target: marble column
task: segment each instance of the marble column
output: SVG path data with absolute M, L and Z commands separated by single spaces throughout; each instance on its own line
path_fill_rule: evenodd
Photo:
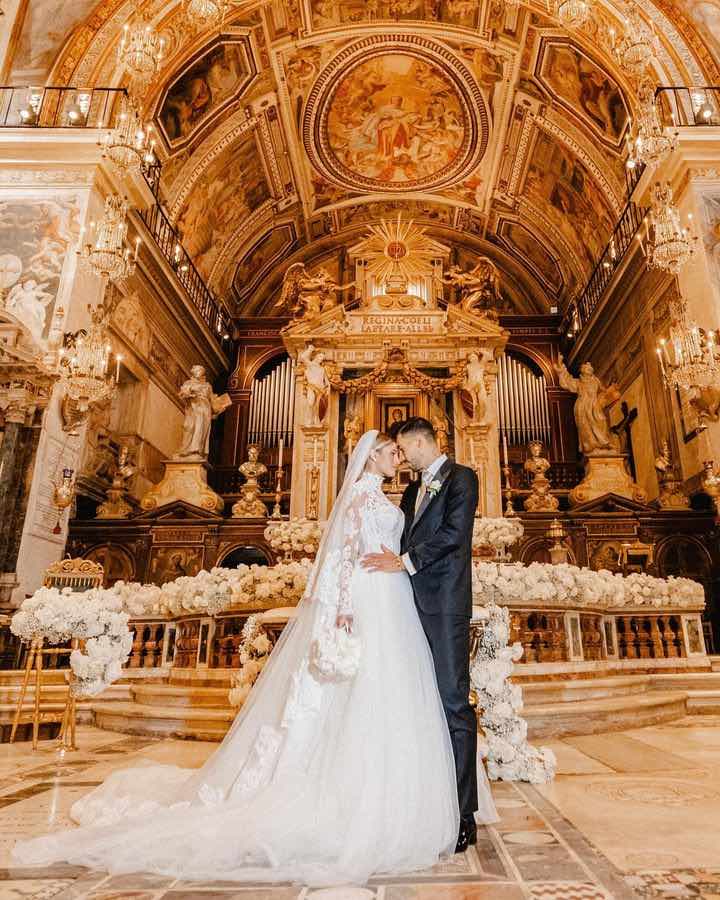
M 14 520 L 14 511 L 18 490 L 18 480 L 22 475 L 22 434 L 26 419 L 26 412 L 23 406 L 11 404 L 5 409 L 5 426 L 2 444 L 0 444 L 0 561 L 4 561 L 7 556 L 9 543 L 13 540 L 12 528 Z M 0 573 L 0 606 L 5 606 L 16 583 L 15 573 L 4 572 L 4 564 Z

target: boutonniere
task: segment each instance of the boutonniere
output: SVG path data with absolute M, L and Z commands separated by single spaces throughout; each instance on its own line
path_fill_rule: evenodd
M 438 479 L 433 479 L 427 487 L 427 491 L 431 498 L 435 496 L 438 493 L 442 486 L 442 482 Z

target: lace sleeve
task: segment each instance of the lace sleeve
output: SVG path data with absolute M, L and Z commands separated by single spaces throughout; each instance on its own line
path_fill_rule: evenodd
M 354 567 L 360 555 L 361 515 L 364 504 L 366 492 L 358 491 L 352 500 L 347 510 L 343 523 L 343 540 L 340 571 L 340 586 L 338 602 L 338 615 L 353 615 L 353 609 L 351 591 L 351 583 Z

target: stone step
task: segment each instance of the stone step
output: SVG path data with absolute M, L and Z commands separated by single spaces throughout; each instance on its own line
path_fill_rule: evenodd
M 521 683 L 525 705 L 537 704 L 564 703 L 615 697 L 622 697 L 647 693 L 651 688 L 652 676 L 635 675 L 588 679 L 566 679 L 554 681 L 532 682 Z
M 687 704 L 688 713 L 694 715 L 716 715 L 720 713 L 720 690 L 715 689 L 705 690 L 698 689 L 686 692 L 688 697 Z
M 526 705 L 521 714 L 528 722 L 528 733 L 531 740 L 570 735 L 580 735 L 628 729 L 663 723 L 684 717 L 687 713 L 687 693 L 682 691 L 648 691 L 640 694 L 630 693 L 626 695 L 571 702 Z
M 63 669 L 43 669 L 42 678 L 43 685 L 56 684 L 64 684 L 66 681 L 66 676 L 69 671 L 68 667 Z M 0 670 L 0 691 L 8 685 L 21 684 L 24 678 L 25 673 L 25 669 L 19 670 Z M 30 685 L 34 680 L 35 674 L 33 670 L 30 679 Z
M 232 675 L 237 670 L 226 668 L 220 668 L 218 669 L 172 669 L 168 680 L 169 684 L 178 685 L 188 685 L 206 687 L 221 687 L 225 686 L 230 687 Z
M 708 672 L 667 674 L 655 674 L 651 676 L 653 690 L 683 690 L 691 692 L 697 690 L 720 690 L 720 671 L 712 671 Z
M 720 656 L 714 655 L 716 656 L 708 656 L 709 661 L 710 659 L 711 667 L 713 672 L 720 672 Z
M 168 707 L 164 708 L 136 703 L 115 702 L 93 705 L 94 722 L 97 726 L 104 729 L 128 734 L 151 735 L 197 740 L 218 741 L 222 739 L 235 717 L 236 712 L 232 709 L 223 710 L 196 708 Z
M 228 695 L 229 687 L 225 686 L 216 687 L 198 686 L 191 684 L 186 685 L 145 683 L 131 685 L 130 693 L 135 702 L 148 706 L 194 708 L 214 708 L 221 709 L 229 707 Z

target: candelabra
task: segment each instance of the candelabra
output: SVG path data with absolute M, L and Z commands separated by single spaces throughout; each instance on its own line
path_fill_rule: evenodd
M 612 50 L 622 68 L 632 75 L 638 77 L 649 67 L 654 63 L 659 49 L 659 44 L 657 36 L 652 28 L 643 20 L 635 6 L 628 4 L 625 16 L 623 33 L 619 37 L 615 29 L 610 28 L 609 34 Z
M 655 102 L 654 90 L 652 84 L 646 81 L 640 87 L 638 93 L 638 112 L 633 136 L 628 132 L 627 141 L 628 158 L 626 164 L 629 169 L 633 169 L 640 165 L 652 165 L 656 164 L 674 150 L 677 144 L 677 134 L 670 134 L 666 132 L 660 120 Z
M 118 49 L 118 63 L 130 73 L 132 77 L 142 82 L 148 81 L 152 76 L 158 72 L 164 55 L 164 39 L 159 37 L 152 25 L 144 17 L 140 16 L 134 26 L 126 23 L 123 27 L 123 33 Z
M 589 19 L 591 10 L 590 5 L 586 0 L 561 0 L 557 3 L 556 10 L 556 14 L 566 27 L 573 29 L 579 28 Z
M 128 228 L 126 218 L 128 210 L 128 203 L 116 196 L 111 195 L 106 198 L 103 217 L 99 223 L 91 222 L 87 237 L 83 228 L 80 234 L 80 247 L 78 251 L 82 259 L 93 272 L 104 279 L 118 280 L 130 276 L 134 271 L 139 248 L 140 238 L 136 238 L 134 253 L 126 244 L 127 232 Z
M 669 183 L 656 182 L 653 189 L 651 210 L 649 214 L 651 233 L 649 235 L 647 220 L 645 224 L 645 234 L 647 245 L 646 253 L 648 267 L 660 269 L 674 275 L 687 263 L 694 251 L 697 238 L 691 234 L 689 228 L 682 225 L 679 210 L 673 202 L 672 190 Z M 693 218 L 689 214 L 688 221 Z
M 270 518 L 277 519 L 281 519 L 282 480 L 284 472 L 282 464 L 279 464 L 277 469 L 276 478 L 275 501 L 272 513 Z
M 154 151 L 155 141 L 150 138 L 151 126 L 143 126 L 138 112 L 127 97 L 123 97 L 119 113 L 113 128 L 107 132 L 102 140 L 98 142 L 103 151 L 102 156 L 109 159 L 124 172 L 134 169 L 139 169 L 144 163 L 151 164 L 155 162 L 155 156 Z
M 510 467 L 507 463 L 502 467 L 505 483 L 505 489 L 503 493 L 506 501 L 504 516 L 514 516 L 515 512 L 512 501 L 513 496 L 513 492 L 510 479 L 511 475 L 511 471 Z

